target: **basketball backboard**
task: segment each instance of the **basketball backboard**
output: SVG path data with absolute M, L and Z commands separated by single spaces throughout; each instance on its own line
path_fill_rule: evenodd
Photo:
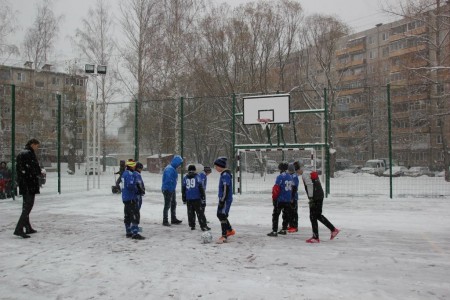
M 261 124 L 261 120 L 269 120 L 267 124 L 282 124 L 290 122 L 290 94 L 275 94 L 273 95 L 265 95 L 245 97 L 243 99 L 243 115 L 244 125 L 254 125 Z

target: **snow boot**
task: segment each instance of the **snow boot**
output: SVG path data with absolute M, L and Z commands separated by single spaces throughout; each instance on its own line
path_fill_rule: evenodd
M 271 232 L 266 235 L 272 237 L 277 237 L 278 235 L 278 233 L 274 231 Z

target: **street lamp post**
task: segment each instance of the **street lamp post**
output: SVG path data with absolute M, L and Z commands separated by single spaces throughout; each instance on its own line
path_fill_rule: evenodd
M 98 113 L 97 109 L 98 101 L 98 87 L 97 76 L 106 74 L 107 66 L 102 65 L 85 64 L 85 73 L 90 74 L 95 78 L 96 88 L 96 93 L 95 104 L 88 103 L 87 108 L 87 141 L 86 145 L 87 149 L 86 151 L 87 155 L 86 163 L 87 181 L 87 188 L 89 191 L 89 174 L 92 169 L 94 176 L 97 172 L 97 187 L 100 188 L 100 152 L 101 144 L 100 131 L 97 131 L 98 127 L 98 123 L 97 119 Z M 92 136 L 89 134 L 91 133 L 90 126 L 90 119 L 91 109 L 93 112 Z M 89 155 L 89 149 L 92 140 L 92 162 Z M 95 185 L 95 181 L 94 179 L 93 188 Z M 91 163 L 93 164 L 91 169 Z M 103 109 L 103 113 L 105 112 Z

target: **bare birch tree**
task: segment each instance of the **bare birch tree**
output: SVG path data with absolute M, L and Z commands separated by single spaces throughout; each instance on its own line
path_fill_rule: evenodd
M 20 53 L 17 46 L 8 42 L 8 37 L 15 32 L 16 27 L 15 18 L 15 13 L 12 9 L 8 1 L 6 0 L 0 0 L 0 56 L 7 55 L 3 60 L 5 61 L 12 55 L 16 55 Z
M 37 15 L 33 25 L 26 30 L 23 46 L 24 50 L 24 54 L 28 60 L 33 61 L 36 69 L 48 62 L 49 56 L 54 47 L 55 42 L 58 36 L 60 23 L 62 22 L 63 16 L 55 16 L 55 15 L 52 9 L 52 0 L 44 0 L 39 4 L 37 6 Z
M 74 40 L 76 45 L 89 64 L 94 64 L 107 66 L 107 74 L 93 77 L 99 95 L 96 96 L 100 98 L 100 105 L 102 133 L 102 144 L 101 146 L 103 158 L 103 171 L 106 171 L 106 141 L 107 137 L 106 133 L 109 104 L 112 100 L 114 96 L 118 91 L 116 77 L 117 79 L 116 62 L 114 58 L 115 48 L 115 43 L 113 39 L 113 17 L 106 0 L 96 0 L 94 8 L 89 8 L 87 17 L 82 20 L 82 28 L 77 28 Z

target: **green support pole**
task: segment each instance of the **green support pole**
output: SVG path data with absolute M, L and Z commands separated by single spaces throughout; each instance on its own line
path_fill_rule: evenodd
M 58 188 L 58 194 L 61 194 L 61 95 L 57 94 L 57 102 L 58 107 L 57 118 L 57 165 L 58 181 L 58 185 L 57 190 Z
M 184 161 L 184 98 L 182 97 L 180 97 L 180 108 L 179 112 L 180 128 L 180 155 L 183 159 Z M 179 179 L 182 179 L 184 175 L 184 167 L 181 168 L 180 176 L 181 178 Z M 186 163 L 182 164 L 185 165 L 185 164 Z
M 324 115 L 325 113 L 324 118 L 325 125 L 324 123 L 325 129 L 325 151 L 326 175 L 325 179 L 326 183 L 326 195 L 325 195 L 327 198 L 330 192 L 330 158 L 328 138 L 328 111 L 327 94 L 327 90 L 328 89 L 324 88 L 324 110 L 325 108 Z
M 389 175 L 390 181 L 390 196 L 391 200 L 393 197 L 393 189 L 392 168 L 392 126 L 391 105 L 390 84 L 387 84 L 387 95 L 388 115 L 388 135 L 389 155 L 389 171 L 390 177 Z
M 11 169 L 12 176 L 11 181 L 12 179 L 12 197 L 14 201 L 15 199 L 17 189 L 14 183 L 16 182 L 16 178 L 15 155 L 15 85 L 11 85 L 11 165 L 12 171 Z
M 135 161 L 139 161 L 139 144 L 138 119 L 138 99 L 135 99 L 135 153 L 134 155 Z
M 236 154 L 235 145 L 236 145 L 235 128 L 236 101 L 236 97 L 234 93 L 232 95 L 232 125 L 231 123 L 232 131 L 232 152 L 231 152 L 234 158 L 232 161 L 232 174 L 235 174 L 236 167 L 235 169 Z M 235 194 L 235 177 L 237 176 L 233 176 L 233 194 Z

